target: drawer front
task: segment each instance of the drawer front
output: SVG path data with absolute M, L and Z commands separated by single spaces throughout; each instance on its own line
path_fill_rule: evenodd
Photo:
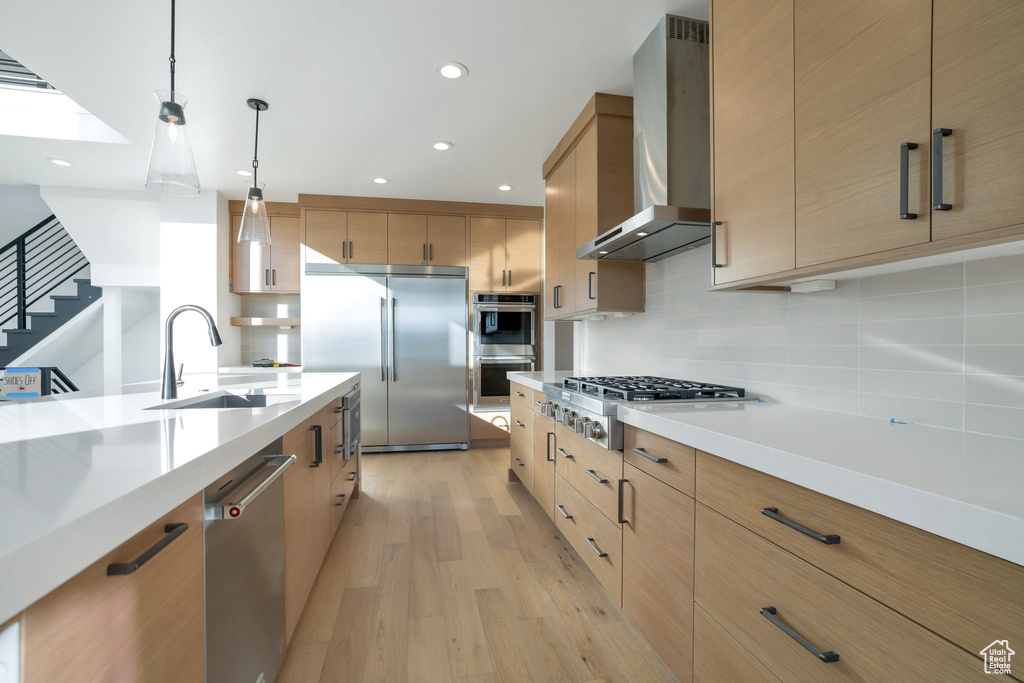
M 618 479 L 622 477 L 622 455 L 620 451 L 608 450 L 586 439 L 560 424 L 556 424 L 557 449 L 555 453 L 556 471 L 611 521 L 617 523 L 618 487 Z
M 332 485 L 332 505 L 334 506 L 332 516 L 332 529 L 336 530 L 348 506 L 349 506 L 356 483 L 355 470 L 338 477 Z
M 662 658 L 671 671 L 682 681 L 690 679 L 692 668 L 692 654 L 690 649 L 678 645 L 692 641 L 694 499 L 627 463 L 624 467 L 623 516 L 626 521 L 622 526 L 623 550 L 622 610 L 630 622 Z
M 528 490 L 533 492 L 534 484 L 534 464 L 532 430 L 531 436 L 527 438 L 512 438 L 510 444 L 510 456 L 509 467 Z
M 626 424 L 624 432 L 624 460 L 693 498 L 695 488 L 695 466 L 696 452 L 694 448 L 670 440 Z M 646 453 L 649 457 L 643 456 L 639 451 Z
M 535 412 L 540 413 L 540 407 L 547 401 L 547 397 L 543 391 L 534 390 L 533 395 L 533 408 Z
M 695 601 L 774 674 L 784 681 L 948 681 L 985 680 L 981 660 L 860 592 L 703 505 L 697 505 L 695 537 Z M 838 653 L 838 662 L 824 663 L 760 611 L 773 606 L 776 618 L 822 651 Z
M 698 605 L 693 605 L 694 625 L 694 656 L 693 680 L 697 683 L 722 683 L 728 681 L 748 683 L 780 683 L 777 679 L 747 650 Z
M 513 402 L 511 406 L 509 428 L 511 438 L 519 438 L 523 440 L 532 442 L 532 437 L 533 421 L 536 414 L 529 406 L 523 403 Z
M 612 523 L 563 478 L 556 473 L 555 480 L 555 524 L 596 576 L 616 605 L 621 605 L 622 559 L 622 532 L 619 526 Z M 594 548 L 586 541 L 590 538 Z M 606 553 L 603 557 L 598 553 Z
M 977 654 L 997 637 L 1024 644 L 1024 568 L 1014 564 L 826 496 L 699 451 L 697 465 L 697 499 L 703 503 L 972 652 Z M 826 535 L 839 535 L 839 544 L 824 544 L 761 513 L 766 506 L 776 508 L 779 515 Z
M 512 405 L 519 404 L 531 409 L 533 408 L 533 390 L 528 388 L 523 385 L 516 383 L 510 383 L 511 401 Z
M 538 415 L 534 422 L 534 431 L 533 454 L 534 470 L 533 474 L 534 482 L 533 494 L 535 498 L 550 518 L 554 521 L 554 509 L 555 455 L 556 443 L 553 420 Z

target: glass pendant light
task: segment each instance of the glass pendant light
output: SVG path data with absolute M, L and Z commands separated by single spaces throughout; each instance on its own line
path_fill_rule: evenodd
M 154 93 L 160 105 L 145 187 L 158 193 L 179 196 L 194 196 L 200 194 L 200 186 L 186 124 L 184 113 L 187 98 L 174 90 L 175 68 L 174 43 L 175 35 L 175 0 L 171 0 L 170 90 L 158 90 Z
M 237 241 L 241 243 L 257 244 L 261 246 L 271 246 L 270 228 L 267 210 L 262 191 L 263 184 L 258 182 L 257 178 L 258 166 L 258 135 L 259 115 L 261 111 L 265 111 L 270 107 L 266 102 L 258 99 L 249 99 L 246 104 L 256 111 L 256 119 L 252 183 L 248 190 L 247 197 L 241 220 Z

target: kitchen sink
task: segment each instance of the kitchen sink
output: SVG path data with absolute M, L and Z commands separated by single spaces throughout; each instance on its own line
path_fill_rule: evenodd
M 299 400 L 299 396 L 294 394 L 268 394 L 264 393 L 244 394 L 238 394 L 222 391 L 205 396 L 186 399 L 165 403 L 149 407 L 147 410 L 185 410 L 208 409 L 231 409 L 238 408 L 247 409 L 260 408 Z

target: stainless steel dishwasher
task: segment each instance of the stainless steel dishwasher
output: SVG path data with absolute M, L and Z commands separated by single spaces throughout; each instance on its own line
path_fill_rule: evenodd
M 204 491 L 206 655 L 206 683 L 272 683 L 276 677 L 286 650 L 284 591 L 284 493 L 282 475 L 296 460 L 296 455 L 281 455 L 283 441 L 279 439 L 222 477 Z

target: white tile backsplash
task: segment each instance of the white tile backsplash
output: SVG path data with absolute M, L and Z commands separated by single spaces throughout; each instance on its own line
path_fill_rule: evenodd
M 839 281 L 835 290 L 812 294 L 708 292 L 711 282 L 708 247 L 647 265 L 647 313 L 582 322 L 578 333 L 580 374 L 656 374 L 735 384 L 792 404 L 1024 439 L 1024 256 L 1009 256 Z

